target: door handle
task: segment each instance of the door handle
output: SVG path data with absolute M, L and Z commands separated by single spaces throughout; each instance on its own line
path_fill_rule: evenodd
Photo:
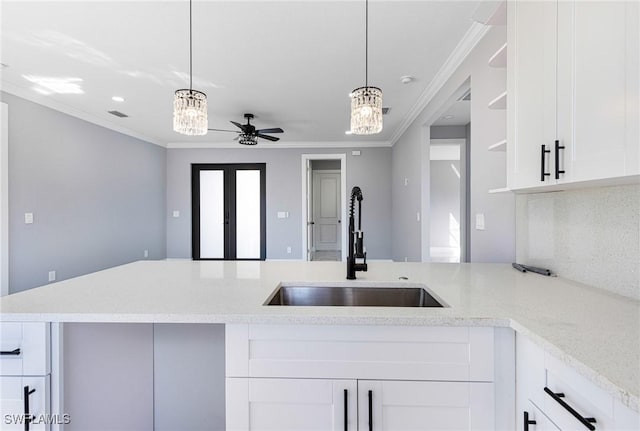
M 529 425 L 536 425 L 536 421 L 534 420 L 530 420 L 529 417 L 529 413 L 526 411 L 524 411 L 524 422 L 523 431 L 529 431 Z
M 551 390 L 547 387 L 544 387 L 544 391 L 550 396 L 581 423 L 587 428 L 592 431 L 596 430 L 595 426 L 592 424 L 596 423 L 596 419 L 592 417 L 585 417 L 581 415 L 561 398 L 565 397 L 564 393 L 557 393 Z
M 344 431 L 348 431 L 348 390 L 344 388 Z
M 311 221 L 307 223 L 309 224 L 307 225 L 313 225 L 316 223 L 312 221 Z
M 373 401 L 372 403 L 373 394 L 372 390 L 368 390 L 368 405 L 369 409 L 368 413 L 369 425 L 369 431 L 373 431 Z
M 23 394 L 24 400 L 23 399 L 24 407 L 24 430 L 29 431 L 30 427 L 30 424 L 33 419 L 30 413 L 29 396 L 35 392 L 35 389 L 29 389 L 29 386 L 24 386 L 23 390 Z
M 560 174 L 565 174 L 565 170 L 560 170 L 559 159 L 560 154 L 559 154 L 561 149 L 564 150 L 566 146 L 561 146 L 558 139 L 555 142 L 555 179 L 559 179 L 560 178 Z
M 5 355 L 12 355 L 19 356 L 21 352 L 21 348 L 17 348 L 11 351 L 0 351 L 0 355 L 4 356 Z
M 545 157 L 546 153 L 551 153 L 549 152 L 551 151 L 546 149 L 546 145 L 542 144 L 541 147 L 541 171 L 540 176 L 541 174 L 540 181 L 544 182 L 546 176 L 550 176 L 550 173 L 547 173 L 545 169 Z

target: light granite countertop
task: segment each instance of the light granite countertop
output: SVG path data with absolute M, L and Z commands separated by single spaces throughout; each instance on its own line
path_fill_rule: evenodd
M 367 273 L 358 272 L 356 281 L 345 281 L 346 265 L 340 262 L 241 262 L 168 260 L 164 261 L 140 261 L 0 298 L 0 320 L 9 321 L 93 322 L 256 323 L 382 325 L 442 325 L 510 327 L 532 339 L 633 410 L 640 411 L 640 302 L 565 279 L 515 271 L 509 264 L 450 264 L 371 262 Z M 281 282 L 374 284 L 379 283 L 422 283 L 450 307 L 442 308 L 342 307 L 282 307 L 262 306 L 265 301 Z

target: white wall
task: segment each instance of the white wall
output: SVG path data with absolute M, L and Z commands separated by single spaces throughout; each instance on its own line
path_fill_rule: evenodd
M 427 148 L 430 138 L 429 124 L 438 118 L 452 94 L 458 90 L 467 79 L 471 78 L 471 101 L 470 188 L 470 214 L 483 213 L 486 219 L 486 231 L 470 230 L 470 260 L 476 262 L 509 262 L 515 258 L 515 207 L 513 194 L 489 194 L 487 190 L 506 186 L 506 158 L 501 154 L 487 151 L 488 147 L 506 136 L 506 111 L 492 111 L 487 109 L 487 103 L 506 88 L 506 70 L 489 68 L 487 61 L 491 56 L 506 40 L 506 27 L 497 26 L 489 31 L 395 144 L 392 155 L 393 176 L 392 181 L 393 210 L 392 235 L 393 260 L 419 261 L 428 257 L 429 233 L 429 161 Z M 422 212 L 421 222 L 416 221 L 416 212 Z M 408 185 L 404 185 L 405 176 L 409 179 Z
M 309 149 L 274 149 L 254 147 L 233 149 L 169 149 L 167 157 L 167 258 L 191 258 L 191 163 L 266 163 L 267 259 L 300 259 L 302 255 L 302 203 L 301 168 L 302 154 L 329 154 L 346 153 L 347 195 L 355 184 L 361 187 L 364 195 L 363 208 L 363 228 L 366 233 L 365 240 L 369 259 L 389 259 L 391 252 L 391 168 L 391 148 L 360 148 L 361 156 L 351 156 L 351 148 Z M 277 219 L 277 211 L 289 211 L 289 218 Z M 175 209 L 180 211 L 180 218 L 170 217 Z M 291 247 L 292 251 L 289 255 L 286 247 Z
M 4 103 L 0 103 L 0 297 L 9 294 L 8 267 L 8 261 L 9 257 L 8 252 L 8 106 Z

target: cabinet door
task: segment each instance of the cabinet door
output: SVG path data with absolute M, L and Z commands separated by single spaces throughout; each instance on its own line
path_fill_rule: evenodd
M 556 133 L 556 51 L 557 47 L 556 30 L 557 11 L 555 2 L 508 2 L 508 123 L 507 152 L 509 171 L 508 179 L 510 188 L 515 189 L 555 183 L 552 175 L 545 176 L 545 181 L 541 182 L 541 145 L 552 152 L 544 154 L 545 172 L 551 173 L 553 149 Z
M 0 427 L 3 431 L 22 430 L 28 429 L 32 431 L 48 430 L 50 421 L 49 412 L 50 396 L 49 377 L 29 377 L 13 376 L 11 377 L 0 377 Z M 31 419 L 29 426 L 24 425 L 27 413 Z
M 523 410 L 519 410 L 521 413 L 521 421 L 517 428 L 518 430 L 527 431 L 559 431 L 559 428 L 537 408 L 537 406 L 528 400 Z
M 626 127 L 628 106 L 632 96 L 632 80 L 637 80 L 639 76 L 627 76 L 628 45 L 633 39 L 633 21 L 626 19 L 637 7 L 636 1 L 580 1 L 559 1 L 558 6 L 558 139 L 566 148 L 560 152 L 560 167 L 567 173 L 560 176 L 560 182 L 589 180 L 622 176 L 626 173 L 626 160 L 627 148 L 638 147 L 638 141 L 629 142 Z
M 518 412 L 526 409 L 528 404 L 531 400 L 538 405 L 542 405 L 544 401 L 544 393 L 543 389 L 546 383 L 545 359 L 544 350 L 529 339 L 521 334 L 516 334 L 516 403 Z
M 227 378 L 226 413 L 227 431 L 240 430 L 309 431 L 313 430 L 324 431 L 355 431 L 357 426 L 357 384 L 355 380 L 290 379 L 234 378 Z
M 385 381 L 367 381 L 359 380 L 358 385 L 358 408 L 359 414 L 358 431 L 400 431 L 419 430 L 423 431 L 436 430 L 494 430 L 494 383 Z

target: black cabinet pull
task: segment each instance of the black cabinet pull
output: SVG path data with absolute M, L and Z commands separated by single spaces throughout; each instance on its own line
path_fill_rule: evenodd
M 559 179 L 560 178 L 560 174 L 564 174 L 565 172 L 564 170 L 560 170 L 559 159 L 559 153 L 561 149 L 565 150 L 565 146 L 561 146 L 558 139 L 555 142 L 555 179 Z
M 29 389 L 29 386 L 25 386 L 23 389 L 24 409 L 24 430 L 29 431 L 30 427 L 30 424 L 33 419 L 30 413 L 29 396 L 35 392 L 35 389 Z
M 551 153 L 549 152 L 551 151 L 546 149 L 546 145 L 542 144 L 544 145 L 541 145 L 541 176 L 540 180 L 544 182 L 546 176 L 550 176 L 550 173 L 545 172 L 545 157 L 546 153 Z
M 21 351 L 21 349 L 19 348 L 17 348 L 11 351 L 0 351 L 0 355 L 13 355 L 17 356 L 20 355 Z
M 534 420 L 530 420 L 529 417 L 529 413 L 526 411 L 524 411 L 524 415 L 523 430 L 525 431 L 529 431 L 529 425 L 535 425 L 536 423 L 536 421 Z
M 348 390 L 344 388 L 344 431 L 348 431 Z
M 544 387 L 544 391 L 563 407 L 570 413 L 587 428 L 592 431 L 596 430 L 595 426 L 592 424 L 596 423 L 596 419 L 592 417 L 586 417 L 586 418 L 581 415 L 564 401 L 561 398 L 565 397 L 564 393 L 556 393 L 551 390 L 547 387 Z
M 369 431 L 373 431 L 373 405 L 372 401 L 373 397 L 373 393 L 372 390 L 368 390 L 368 405 L 369 409 L 368 413 L 369 417 Z

